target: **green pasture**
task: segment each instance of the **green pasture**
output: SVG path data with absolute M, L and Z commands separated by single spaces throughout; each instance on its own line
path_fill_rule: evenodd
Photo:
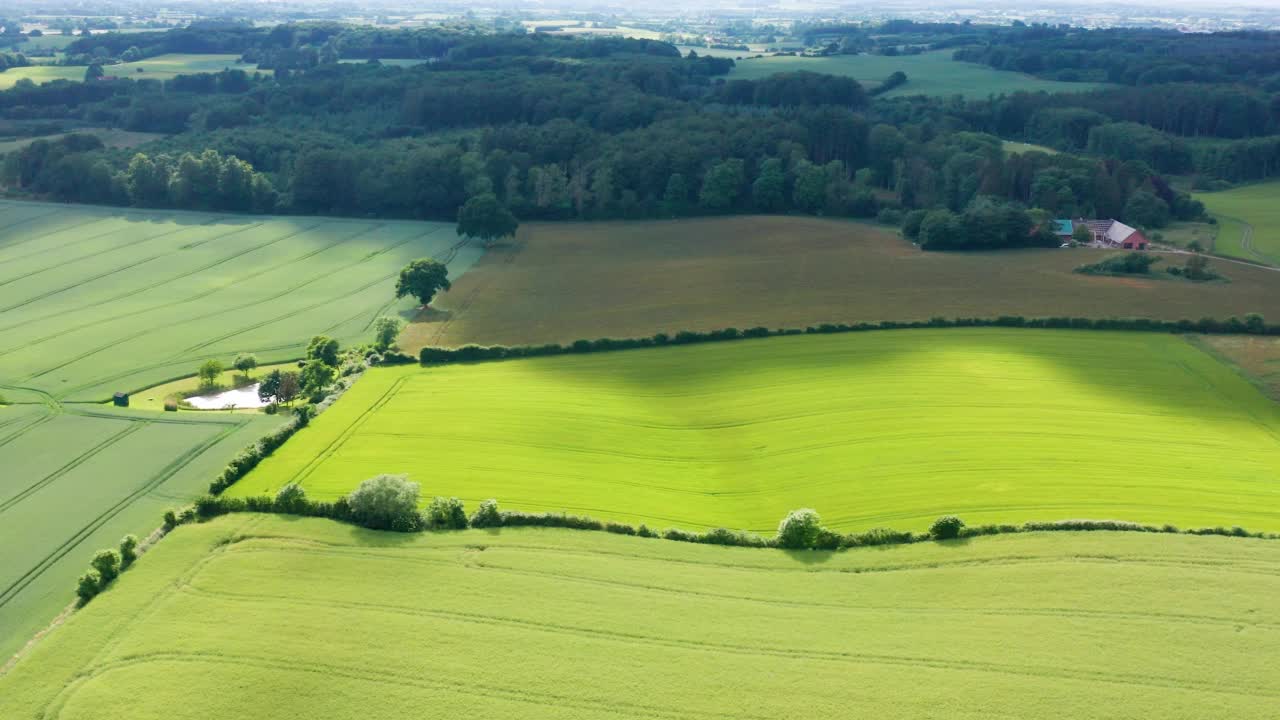
M 134 147 L 164 137 L 164 134 L 132 131 L 113 128 L 77 128 L 67 133 L 59 133 L 51 135 L 28 137 L 17 137 L 10 140 L 0 140 L 0 155 L 22 149 L 39 140 L 54 140 L 62 138 L 71 133 L 93 135 L 97 137 L 108 147 Z
M 117 410 L 101 403 L 117 391 L 133 392 L 194 374 L 199 364 L 212 357 L 228 365 L 241 352 L 254 352 L 263 365 L 298 358 L 312 335 L 329 334 L 345 344 L 371 341 L 370 324 L 381 314 L 412 313 L 413 301 L 393 299 L 395 276 L 408 260 L 428 255 L 450 260 L 455 277 L 479 257 L 480 249 L 461 245 L 451 224 L 143 211 L 0 201 L 0 394 L 15 405 L 0 407 L 0 523 L 16 540 L 0 548 L 0 658 L 15 650 L 71 600 L 75 580 L 95 550 L 115 544 L 124 533 L 146 534 L 155 528 L 164 509 L 185 504 L 201 492 L 234 454 L 282 421 L 265 415 Z
M 373 474 L 403 473 L 422 484 L 424 495 L 459 496 L 471 506 L 490 496 L 509 509 L 568 512 L 655 526 L 740 528 L 770 533 L 788 510 L 813 506 L 831 527 L 845 531 L 884 526 L 917 531 L 947 512 L 981 523 L 1093 518 L 1195 526 L 1236 524 L 1262 530 L 1280 530 L 1280 410 L 1239 375 L 1177 336 L 1102 332 L 960 329 L 795 337 L 426 368 L 372 370 L 345 398 L 230 490 L 234 495 L 271 494 L 287 482 L 300 482 L 315 499 L 336 499 Z
M 84 79 L 86 68 L 81 66 L 32 65 L 30 66 L 10 68 L 0 73 L 0 90 L 6 90 L 12 88 L 22 79 L 29 79 L 38 84 L 49 82 L 61 79 L 80 81 Z
M 1280 180 L 1243 186 L 1227 191 L 1197 194 L 1195 197 L 1203 202 L 1210 213 L 1218 218 L 1221 227 L 1215 248 L 1216 253 L 1274 265 L 1280 265 Z
M 1117 533 L 1031 534 L 831 553 L 725 548 L 557 529 L 528 528 L 413 535 L 369 532 L 323 520 L 241 515 L 180 529 L 0 677 L 0 716 L 13 720 L 153 720 L 412 717 L 758 719 L 788 717 L 860 717 L 1037 718 L 1041 720 L 1273 718 L 1280 682 L 1272 662 L 1280 653 L 1280 543 L 1258 540 Z
M 997 70 L 984 65 L 953 61 L 950 49 L 914 55 L 892 57 L 877 55 L 842 55 L 822 57 L 774 56 L 738 61 L 730 75 L 731 79 L 759 79 L 780 72 L 807 71 L 852 77 L 868 88 L 874 88 L 895 71 L 903 71 L 908 77 L 907 83 L 887 93 L 885 97 L 919 95 L 947 96 L 958 95 L 975 98 L 1023 91 L 1082 92 L 1102 87 L 1096 83 L 1074 83 L 1046 80 L 1019 73 Z
M 49 50 L 60 51 L 81 37 L 73 35 L 64 35 L 59 32 L 48 32 L 39 37 L 28 37 L 18 44 L 11 47 L 10 51 L 28 53 L 34 50 Z
M 237 54 L 163 54 L 140 61 L 104 67 L 104 74 L 122 77 L 133 77 L 139 79 L 169 79 L 180 74 L 215 73 L 227 69 L 239 69 L 252 72 L 257 69 L 257 65 L 239 63 Z
M 256 65 L 239 63 L 237 54 L 165 54 L 135 62 L 103 66 L 104 75 L 137 79 L 150 79 L 167 80 L 181 74 L 213 73 L 228 69 L 240 69 L 250 72 L 258 70 Z M 87 66 L 33 65 L 32 66 L 12 68 L 0 73 L 0 90 L 11 88 L 21 79 L 28 78 L 39 84 L 60 79 L 83 81 Z

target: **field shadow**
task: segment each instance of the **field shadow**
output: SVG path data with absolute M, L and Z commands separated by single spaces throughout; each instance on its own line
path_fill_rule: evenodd
M 781 552 L 791 559 L 803 565 L 820 565 L 831 561 L 838 551 L 830 550 L 782 550 Z
M 554 378 L 552 382 L 577 386 L 586 394 L 596 390 L 651 394 L 656 385 L 700 391 L 713 387 L 743 387 L 734 378 L 748 376 L 771 364 L 781 364 L 797 375 L 825 376 L 842 365 L 850 378 L 879 374 L 896 384 L 895 373 L 901 375 L 905 388 L 913 381 L 907 368 L 921 369 L 920 357 L 931 356 L 930 366 L 954 375 L 951 383 L 964 383 L 969 378 L 1003 383 L 997 363 L 1005 357 L 1017 360 L 1039 374 L 1036 378 L 1010 377 L 1009 382 L 1039 382 L 1072 386 L 1145 410 L 1194 416 L 1202 421 L 1218 417 L 1239 419 L 1261 409 L 1256 405 L 1241 407 L 1242 390 L 1258 391 L 1239 372 L 1185 339 L 1170 334 L 1082 330 L 986 328 L 874 330 L 826 335 L 810 334 L 537 358 L 526 361 L 528 370 Z M 1269 402 L 1261 414 L 1280 422 L 1280 408 Z M 1115 357 L 1137 358 L 1139 365 L 1112 366 Z M 601 372 L 600 362 L 608 360 L 608 372 Z

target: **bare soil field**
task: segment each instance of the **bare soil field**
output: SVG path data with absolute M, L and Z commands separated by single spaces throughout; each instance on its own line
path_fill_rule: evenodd
M 514 242 L 493 249 L 401 335 L 401 346 L 412 352 L 425 345 L 562 343 L 583 338 L 645 336 L 653 333 L 738 327 L 802 327 L 816 323 L 926 319 L 930 317 L 1055 316 L 1185 318 L 1241 316 L 1252 311 L 1280 320 L 1280 272 L 1219 261 L 1212 265 L 1231 282 L 1194 284 L 1157 272 L 1150 279 L 1088 276 L 1072 273 L 1077 266 L 1096 261 L 1107 252 L 1084 249 L 1045 249 L 971 253 L 929 253 L 920 251 L 888 229 L 865 224 L 805 217 L 762 216 L 641 222 L 531 223 L 521 228 Z M 1182 257 L 1169 254 L 1159 266 L 1182 263 Z

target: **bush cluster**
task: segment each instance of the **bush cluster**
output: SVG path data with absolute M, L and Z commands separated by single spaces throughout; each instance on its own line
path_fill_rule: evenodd
M 107 588 L 122 572 L 130 567 L 137 559 L 138 539 L 133 535 L 126 535 L 119 543 L 118 549 L 105 549 L 97 551 L 91 560 L 89 569 L 77 579 L 76 594 L 81 607 Z
M 567 345 L 551 344 L 532 346 L 491 346 L 467 345 L 456 348 L 425 347 L 420 351 L 419 362 L 425 365 L 598 352 L 804 334 L 832 334 L 901 329 L 972 327 L 991 327 L 1159 332 L 1176 333 L 1280 335 L 1280 325 L 1267 325 L 1260 314 L 1250 313 L 1243 319 L 1234 316 L 1224 320 L 1211 318 L 1171 321 L 1142 318 L 1105 318 L 1101 319 L 1062 317 L 1029 318 L 1021 316 L 1002 316 L 994 318 L 935 318 L 925 321 L 889 321 L 849 324 L 826 323 L 799 329 L 773 329 L 758 327 L 742 330 L 731 328 L 706 332 L 682 331 L 673 336 L 661 333 L 645 338 L 580 340 Z

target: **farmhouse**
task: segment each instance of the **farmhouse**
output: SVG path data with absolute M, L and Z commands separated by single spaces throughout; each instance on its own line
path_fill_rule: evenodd
M 1072 239 L 1075 229 L 1084 226 L 1090 231 L 1094 244 L 1105 247 L 1138 250 L 1146 250 L 1149 246 L 1149 241 L 1141 231 L 1113 219 L 1088 219 L 1080 218 L 1075 220 L 1059 219 L 1053 221 L 1054 233 L 1065 241 Z

